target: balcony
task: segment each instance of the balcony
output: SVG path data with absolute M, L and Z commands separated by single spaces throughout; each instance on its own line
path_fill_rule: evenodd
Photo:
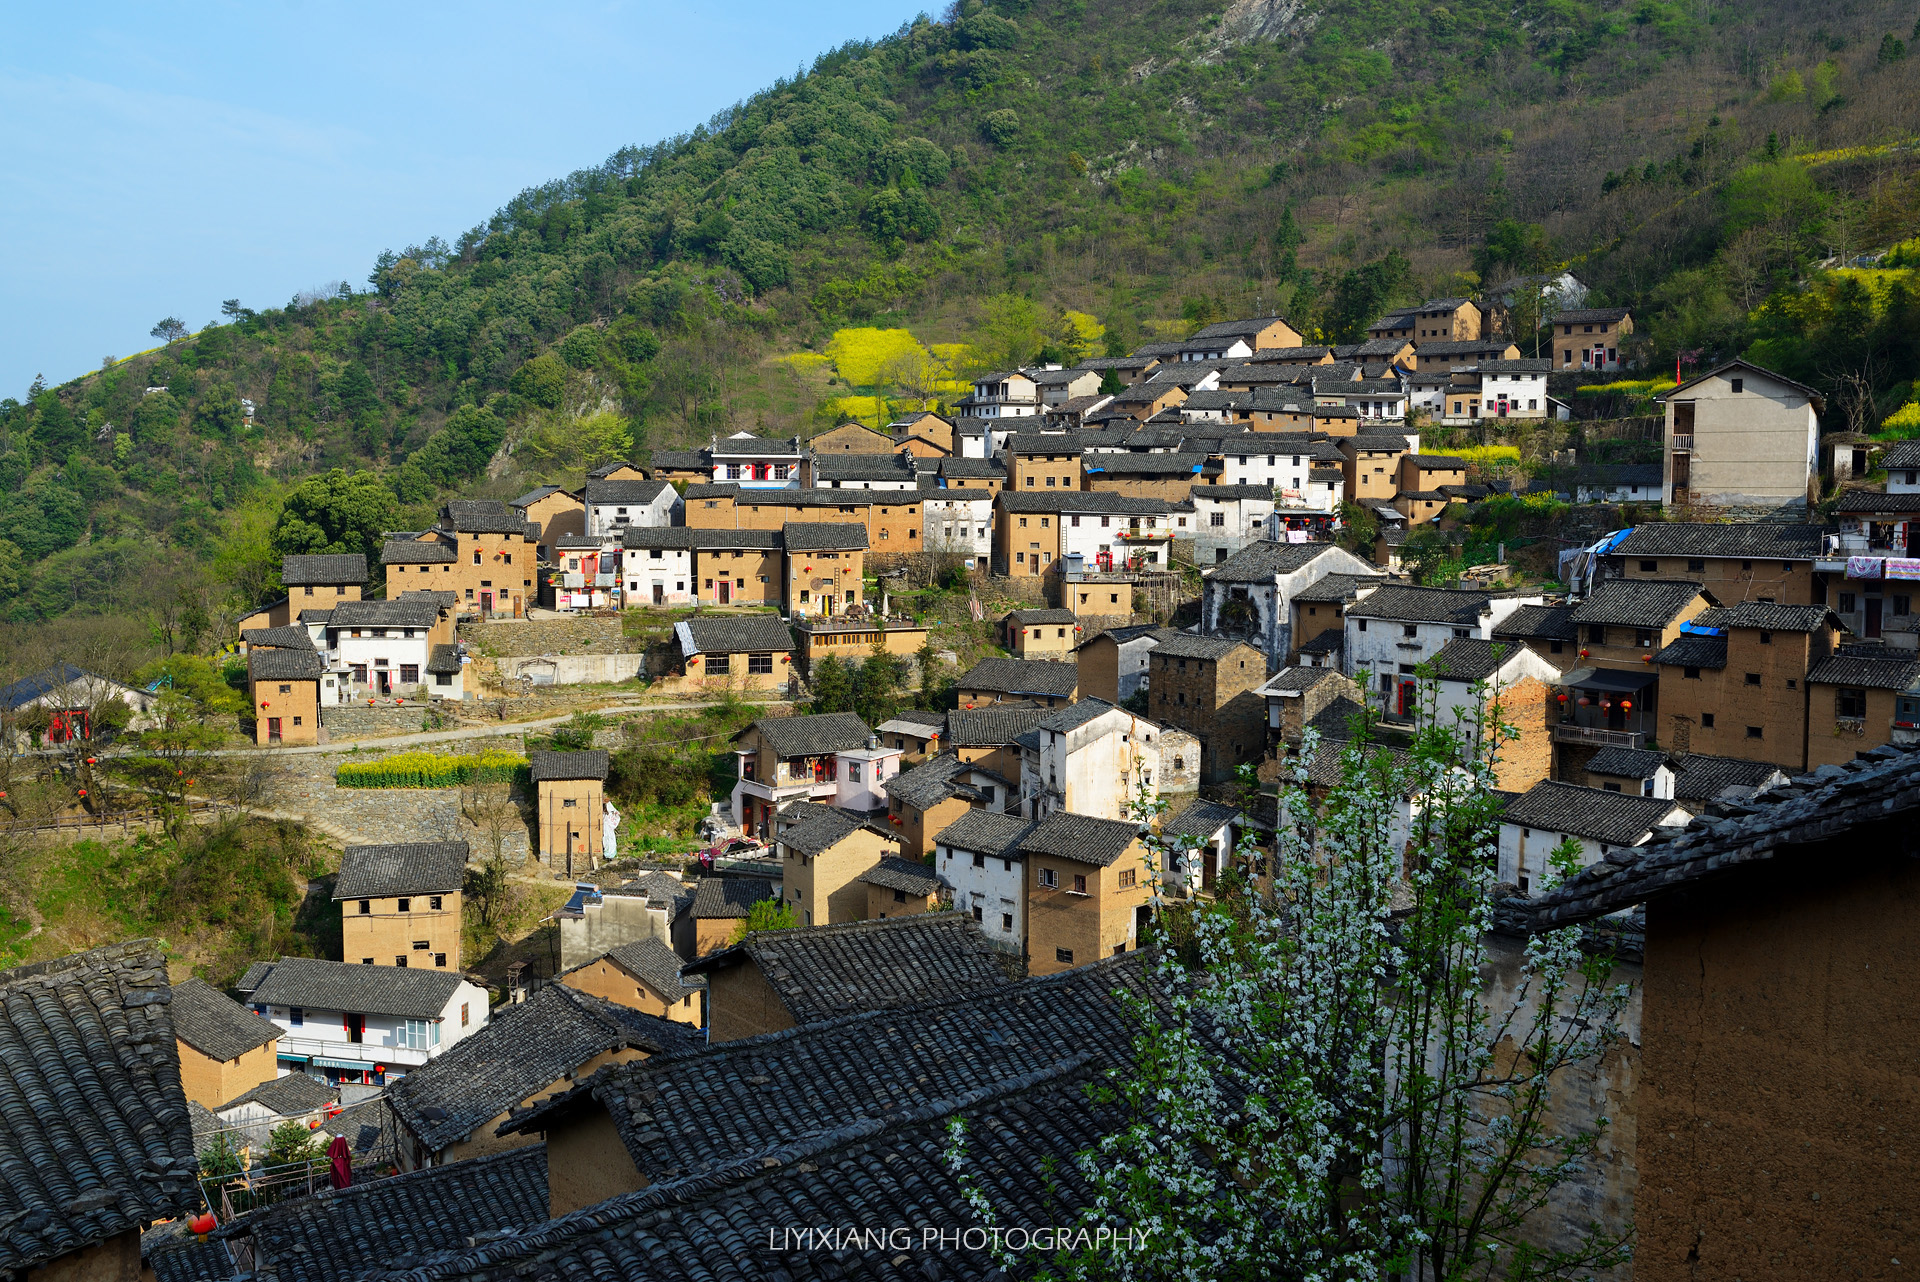
M 1640 732 L 1581 726 L 1570 722 L 1564 722 L 1553 727 L 1553 742 L 1574 745 L 1638 749 L 1645 746 L 1646 736 Z
M 1669 439 L 1670 449 L 1675 452 L 1692 452 L 1694 445 L 1694 437 L 1692 433 L 1680 433 L 1676 432 Z

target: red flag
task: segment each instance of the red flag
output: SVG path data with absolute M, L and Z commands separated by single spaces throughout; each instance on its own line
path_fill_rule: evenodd
M 331 1164 L 331 1184 L 336 1189 L 344 1189 L 349 1187 L 352 1182 L 349 1149 L 345 1136 L 341 1135 L 334 1138 L 328 1148 L 327 1154 Z

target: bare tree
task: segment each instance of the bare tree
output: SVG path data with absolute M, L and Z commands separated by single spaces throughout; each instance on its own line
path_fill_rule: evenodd
M 503 781 L 463 785 L 460 796 L 461 817 L 475 828 L 482 848 L 480 870 L 470 876 L 470 892 L 480 908 L 482 924 L 492 927 L 507 909 L 511 898 L 510 869 L 507 854 L 507 840 L 516 831 L 525 832 L 525 821 L 510 784 Z

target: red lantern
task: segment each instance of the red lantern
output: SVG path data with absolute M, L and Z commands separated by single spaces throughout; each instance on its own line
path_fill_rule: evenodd
M 203 1239 L 217 1227 L 217 1218 L 210 1213 L 204 1213 L 189 1221 L 187 1227 L 198 1237 Z
M 1654 660 L 1652 654 L 1643 654 L 1643 662 L 1650 663 Z
M 1578 706 L 1590 706 L 1590 701 L 1589 697 L 1585 695 L 1581 695 L 1577 701 Z
M 86 759 L 87 764 L 91 765 L 96 764 L 97 760 L 96 758 L 91 756 Z
M 1568 695 L 1562 693 L 1557 696 L 1558 702 L 1565 704 L 1568 700 Z
M 189 778 L 186 782 L 187 786 L 191 787 L 197 782 L 193 779 Z
M 1621 703 L 1622 710 L 1631 710 L 1633 705 L 1631 700 L 1622 700 Z
M 1584 648 L 1579 651 L 1579 656 L 1583 658 L 1589 657 L 1590 651 Z
M 88 794 L 86 789 L 81 789 L 77 791 L 79 796 L 84 797 Z
M 262 700 L 260 706 L 264 709 L 271 706 L 270 701 Z
M 690 666 L 700 663 L 700 656 L 689 656 L 686 663 Z

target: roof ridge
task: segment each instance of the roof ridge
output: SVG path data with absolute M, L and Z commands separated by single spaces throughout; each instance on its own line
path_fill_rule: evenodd
M 500 1152 L 399 1172 L 389 1176 L 355 1183 L 343 1188 L 322 1187 L 303 1197 L 289 1198 L 243 1212 L 209 1234 L 211 1240 L 228 1240 L 251 1230 L 254 1225 L 309 1214 L 332 1203 L 390 1190 L 402 1183 L 419 1184 L 454 1171 L 467 1172 L 480 1165 L 502 1165 L 515 1161 L 528 1161 L 536 1155 L 545 1156 L 544 1141 L 516 1146 Z M 376 1096 L 359 1102 L 354 1107 L 382 1098 Z
M 149 937 L 142 937 L 61 956 L 0 971 L 0 990 L 11 988 L 28 979 L 42 979 L 151 952 L 158 960 L 164 960 L 159 941 Z

